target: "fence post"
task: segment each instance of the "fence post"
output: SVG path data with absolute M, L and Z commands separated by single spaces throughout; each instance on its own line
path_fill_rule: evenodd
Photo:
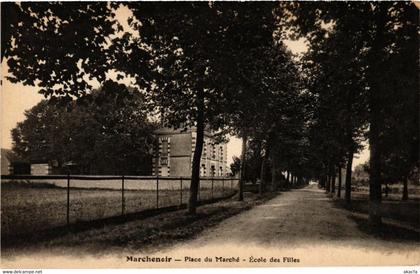
M 157 178 L 156 191 L 156 207 L 158 210 L 159 206 L 159 176 L 155 177 Z
M 233 178 L 231 178 L 231 190 L 233 190 Z
M 180 206 L 182 206 L 182 201 L 183 195 L 182 191 L 183 193 L 183 184 L 182 175 L 180 178 Z
M 70 210 L 69 212 L 70 206 L 70 172 L 68 172 L 67 177 L 67 213 L 66 215 L 67 219 L 66 218 L 67 227 L 70 223 Z
M 222 177 L 222 192 L 223 194 L 225 192 L 224 187 L 224 183 L 225 179 L 226 178 Z
M 124 215 L 125 211 L 125 204 L 124 189 L 124 175 L 122 175 L 122 215 Z
M 213 201 L 214 197 L 214 189 L 213 191 L 214 187 L 214 177 L 212 177 L 211 182 L 211 198 Z

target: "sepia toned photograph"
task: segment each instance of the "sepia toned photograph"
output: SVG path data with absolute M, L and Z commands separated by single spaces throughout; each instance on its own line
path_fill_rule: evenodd
M 313 1 L 234 1 L 149 1 L 107 2 L 103 1 L 29 2 L 1 2 L 1 269 L 39 269 L 73 269 L 227 268 L 380 267 L 404 267 L 404 274 L 418 274 L 420 263 L 420 195 L 419 162 L 420 146 L 419 1 Z

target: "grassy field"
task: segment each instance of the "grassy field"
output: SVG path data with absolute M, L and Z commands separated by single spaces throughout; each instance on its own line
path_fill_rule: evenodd
M 387 196 L 383 195 L 382 197 L 381 206 L 381 212 L 382 216 L 389 219 L 406 223 L 416 227 L 420 227 L 420 198 L 418 194 L 409 193 L 409 199 L 405 201 L 401 200 L 401 193 L 392 193 Z M 357 213 L 368 214 L 369 210 L 369 192 L 365 190 L 352 192 L 351 195 L 351 202 L 350 206 L 345 206 L 344 195 L 345 191 L 343 189 L 341 199 L 335 199 L 336 202 L 342 206 L 348 208 L 349 210 Z
M 1 198 L 1 213 L 2 237 L 30 233 L 60 226 L 66 225 L 67 214 L 67 189 L 56 187 L 47 184 L 41 185 L 19 184 L 11 183 L 2 185 Z M 122 195 L 121 190 L 93 189 L 84 189 L 70 188 L 70 222 L 72 223 L 102 219 L 110 217 L 118 216 L 122 214 Z M 124 192 L 125 208 L 125 213 L 130 213 L 139 212 L 148 209 L 159 208 L 178 205 L 187 203 L 189 195 L 189 189 L 183 189 L 181 202 L 181 191 L 179 190 L 160 190 L 158 202 L 157 199 L 156 190 L 128 190 Z M 201 200 L 208 200 L 214 198 L 219 198 L 233 193 L 230 188 L 223 188 L 215 186 L 212 194 L 211 189 L 205 188 L 201 189 L 199 196 Z
M 25 238 L 18 238 L 6 245 L 2 242 L 2 259 L 11 259 L 26 255 L 38 253 L 43 254 L 76 254 L 80 256 L 96 254 L 97 256 L 111 254 L 115 255 L 115 251 L 121 254 L 131 254 L 137 252 L 154 252 L 173 245 L 182 241 L 196 237 L 205 230 L 219 223 L 223 220 L 251 208 L 256 205 L 261 204 L 276 195 L 271 193 L 260 199 L 257 194 L 249 193 L 244 193 L 245 198 L 243 202 L 239 202 L 237 196 L 214 203 L 204 205 L 199 207 L 197 215 L 188 215 L 182 210 L 164 212 L 158 215 L 148 217 L 144 219 L 133 219 L 120 223 L 110 223 L 106 225 L 79 231 L 64 231 L 58 235 L 51 233 L 39 237 Z

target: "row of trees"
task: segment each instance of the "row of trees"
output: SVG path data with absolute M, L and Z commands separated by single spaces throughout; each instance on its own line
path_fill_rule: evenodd
M 119 4 L 97 3 L 33 3 L 5 4 L 3 9 L 14 16 L 7 16 L 3 25 L 14 30 L 6 38 L 3 54 L 7 59 L 10 69 L 10 81 L 39 85 L 41 94 L 72 104 L 74 98 L 83 101 L 93 88 L 91 78 L 103 83 L 110 71 L 117 75 L 117 79 L 132 78 L 134 86 L 143 91 L 147 100 L 161 116 L 163 123 L 174 128 L 195 126 L 197 130 L 196 149 L 194 153 L 189 205 L 189 213 L 195 212 L 199 179 L 199 171 L 205 126 L 222 133 L 233 133 L 243 138 L 244 154 L 246 150 L 247 140 L 257 140 L 265 157 L 273 158 L 284 151 L 294 151 L 287 146 L 275 146 L 276 140 L 295 141 L 293 135 L 300 131 L 296 126 L 303 125 L 302 117 L 303 110 L 299 92 L 297 70 L 291 55 L 281 41 L 282 32 L 277 32 L 275 7 L 277 3 L 202 3 L 129 3 Z M 125 31 L 115 16 L 116 9 L 123 7 L 129 9 L 132 15 L 127 22 L 132 29 Z M 278 134 L 279 127 L 290 126 L 291 133 Z M 241 179 L 239 197 L 243 200 Z
M 351 183 L 351 170 L 353 155 L 361 149 L 361 141 L 368 138 L 371 156 L 369 164 L 370 200 L 370 220 L 377 225 L 381 220 L 379 209 L 381 198 L 381 184 L 392 181 L 404 181 L 404 198 L 407 198 L 407 179 L 418 180 L 419 135 L 418 50 L 418 11 L 412 3 L 404 2 L 374 3 L 291 3 L 287 6 L 295 16 L 289 21 L 292 33 L 304 37 L 309 41 L 309 50 L 303 60 L 303 64 L 308 88 L 315 101 L 314 114 L 309 125 L 311 150 L 319 161 L 316 170 L 322 171 L 315 174 L 329 193 L 334 191 L 335 176 L 346 165 L 346 201 L 350 203 Z
M 311 3 L 289 2 L 241 3 L 227 2 L 149 3 L 130 2 L 124 3 L 2 3 L 2 10 L 13 16 L 2 16 L 5 32 L 1 55 L 8 60 L 11 81 L 38 85 L 42 94 L 49 98 L 56 98 L 61 102 L 83 101 L 93 90 L 92 78 L 103 85 L 111 71 L 118 80 L 129 78 L 166 125 L 176 128 L 194 126 L 197 130 L 196 149 L 194 153 L 189 205 L 189 213 L 195 212 L 199 182 L 199 171 L 205 126 L 222 134 L 230 133 L 242 137 L 241 176 L 238 198 L 242 200 L 243 183 L 248 169 L 258 164 L 253 176 L 261 181 L 261 192 L 274 189 L 279 185 L 285 189 L 294 183 L 317 179 L 328 189 L 336 184 L 330 184 L 342 167 L 347 166 L 346 199 L 350 202 L 351 170 L 353 155 L 361 149 L 361 141 L 368 137 L 371 149 L 370 178 L 371 219 L 377 223 L 381 220 L 378 209 L 384 165 L 392 166 L 398 178 L 408 178 L 418 163 L 418 154 L 415 148 L 418 141 L 418 117 L 414 114 L 418 110 L 417 75 L 417 36 L 416 9 L 409 3 Z M 304 37 L 308 42 L 309 50 L 299 62 L 284 45 L 283 41 L 287 36 Z M 127 21 L 130 28 L 125 29 L 115 14 L 122 7 L 131 13 Z M 285 180 L 279 180 L 285 174 Z
M 302 127 L 296 119 L 292 124 L 301 134 L 288 139 L 278 139 L 275 143 L 276 149 L 280 149 L 280 161 L 276 161 L 275 153 L 272 154 L 272 165 L 280 164 L 280 170 L 288 170 L 301 177 L 318 179 L 327 192 L 335 193 L 335 183 L 337 178 L 339 183 L 337 195 L 341 197 L 342 170 L 345 169 L 345 201 L 351 203 L 351 185 L 353 156 L 363 148 L 363 142 L 368 139 L 371 152 L 370 162 L 368 166 L 370 189 L 370 215 L 372 223 L 377 224 L 381 221 L 379 209 L 381 198 L 381 185 L 390 183 L 403 182 L 403 200 L 408 198 L 407 180 L 418 181 L 419 130 L 418 57 L 418 29 L 417 10 L 412 3 L 284 3 L 283 8 L 295 16 L 286 16 L 281 18 L 280 25 L 288 29 L 293 36 L 306 38 L 309 48 L 303 56 L 299 65 L 301 78 L 298 98 L 306 100 L 300 107 L 305 108 Z M 256 168 L 255 164 L 264 163 L 260 154 L 260 144 L 257 139 L 252 139 L 247 159 L 253 163 L 245 166 L 253 171 L 244 173 L 249 179 L 254 179 L 264 168 Z M 276 129 L 276 134 L 292 134 L 291 129 Z M 281 149 L 284 146 L 291 149 L 291 154 Z

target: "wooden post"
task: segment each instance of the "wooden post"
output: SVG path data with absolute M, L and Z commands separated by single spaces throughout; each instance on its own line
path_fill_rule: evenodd
M 157 178 L 156 191 L 156 208 L 159 208 L 159 176 L 155 177 Z
M 67 177 L 67 216 L 66 214 L 67 220 L 66 219 L 67 227 L 70 223 L 70 172 L 68 172 Z
M 339 177 L 338 180 L 339 178 L 338 182 L 337 197 L 340 198 L 341 198 L 341 194 L 342 180 L 342 169 L 340 165 L 338 171 L 339 171 L 338 176 Z
M 183 190 L 183 184 L 182 177 L 180 177 L 180 205 L 182 205 L 182 204 L 183 192 L 182 194 Z
M 224 183 L 225 179 L 226 178 L 222 177 L 222 193 L 224 193 Z
M 211 198 L 213 201 L 214 197 L 214 177 L 212 177 L 211 182 Z
M 122 215 L 124 215 L 125 211 L 125 204 L 124 189 L 124 175 L 122 175 L 122 189 L 121 187 L 122 191 Z

